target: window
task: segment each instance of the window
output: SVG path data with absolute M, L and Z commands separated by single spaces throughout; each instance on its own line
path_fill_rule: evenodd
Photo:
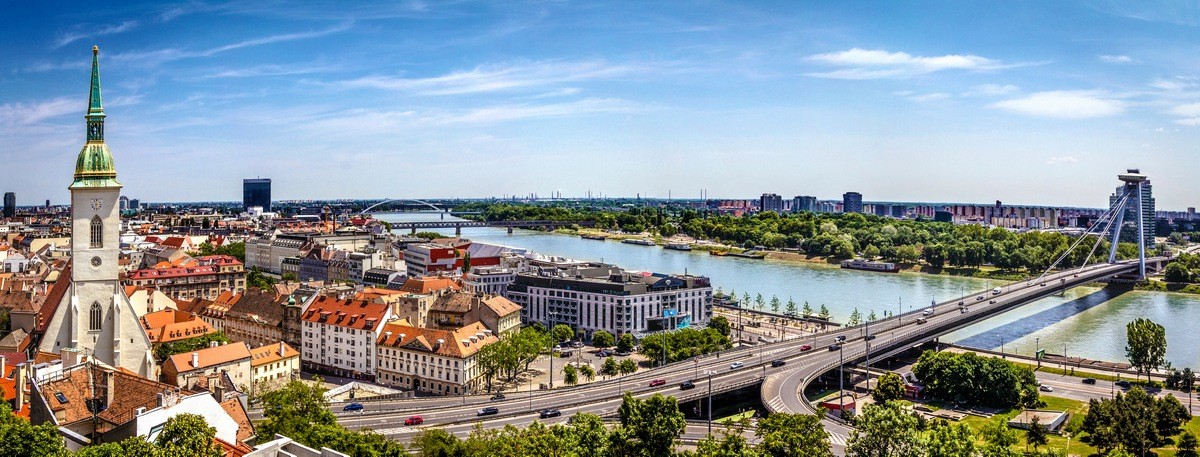
M 95 215 L 92 219 L 90 224 L 91 232 L 90 248 L 102 248 L 102 225 L 100 217 Z
M 99 331 L 102 326 L 102 310 L 100 305 L 98 302 L 94 302 L 90 308 L 89 325 L 89 331 Z

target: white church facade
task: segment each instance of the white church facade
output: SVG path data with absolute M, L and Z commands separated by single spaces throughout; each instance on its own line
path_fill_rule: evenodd
M 104 114 L 101 101 L 98 64 L 98 48 L 93 47 L 90 101 L 86 116 L 87 140 L 77 159 L 73 182 L 70 186 L 72 229 L 69 287 L 47 325 L 38 350 L 57 354 L 67 348 L 75 348 L 98 361 L 135 372 L 144 377 L 154 378 L 157 374 L 149 340 L 139 323 L 139 317 L 120 283 L 118 262 L 120 221 L 119 200 L 122 185 L 117 181 L 113 158 L 104 140 Z

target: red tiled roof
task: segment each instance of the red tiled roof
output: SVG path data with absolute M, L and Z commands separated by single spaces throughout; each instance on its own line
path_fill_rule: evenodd
M 232 398 L 219 403 L 221 406 L 230 417 L 238 424 L 237 441 L 240 443 L 255 435 L 254 427 L 249 419 L 246 411 L 241 402 L 238 398 Z
M 210 325 L 198 317 L 188 313 L 167 308 L 163 310 L 146 314 L 140 319 L 144 330 L 152 343 L 163 343 L 198 337 L 215 331 Z
M 133 271 L 128 274 L 127 279 L 134 280 L 140 280 L 162 278 L 166 278 L 185 277 L 203 275 L 209 275 L 218 273 L 218 267 L 215 265 L 200 265 L 202 266 L 158 268 L 144 269 Z
M 250 350 L 252 358 L 251 365 L 258 366 L 288 358 L 297 357 L 301 354 L 295 349 L 283 342 L 275 344 L 269 344 L 256 348 Z M 281 345 L 283 349 L 283 355 L 279 354 Z
M 301 318 L 306 321 L 357 329 L 374 330 L 381 326 L 389 310 L 389 305 L 354 299 L 342 300 L 325 296 L 317 296 Z
M 486 332 L 487 328 L 480 322 L 473 323 L 453 331 L 410 326 L 397 322 L 389 322 L 382 330 L 382 334 L 377 340 L 378 345 L 393 347 L 418 347 L 425 351 L 433 352 L 446 357 L 460 358 L 472 355 L 486 345 L 496 342 L 498 338 L 494 333 Z M 469 342 L 471 337 L 484 332 L 484 337 L 473 343 Z M 439 339 L 443 340 L 443 344 L 435 350 L 433 349 Z M 462 343 L 464 339 L 468 340 L 468 344 Z
M 205 348 L 194 352 L 198 354 L 199 366 L 191 366 L 192 352 L 177 354 L 170 356 L 164 365 L 164 373 L 166 365 L 171 365 L 177 374 L 223 364 L 243 359 L 249 359 L 251 356 L 248 348 L 244 342 L 235 342 L 213 347 Z
M 400 290 L 402 291 L 421 294 L 428 294 L 435 291 L 448 290 L 460 290 L 461 286 L 457 282 L 450 278 L 444 277 L 433 277 L 411 278 L 406 279 Z

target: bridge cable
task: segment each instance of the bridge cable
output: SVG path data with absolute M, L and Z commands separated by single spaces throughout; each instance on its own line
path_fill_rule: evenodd
M 1126 203 L 1131 193 L 1128 188 L 1122 195 L 1098 220 L 1098 222 L 1088 229 L 1050 265 L 1036 278 L 1035 282 L 1040 282 L 1046 275 L 1072 252 L 1086 237 L 1094 229 L 1100 227 L 1105 219 L 1115 217 L 1115 213 L 1118 208 L 1124 209 Z M 1112 225 L 1111 219 L 1108 225 Z
M 1107 233 L 1112 230 L 1113 225 L 1115 221 L 1116 212 L 1110 211 L 1106 213 L 1108 226 L 1101 232 L 1097 232 L 1097 240 L 1088 256 L 1081 265 L 1079 271 L 1082 271 L 1083 269 L 1094 255 L 1095 250 L 1099 247 L 1100 243 L 1105 239 L 1104 236 L 1100 236 L 1100 233 Z M 1126 202 L 1118 202 L 1113 208 L 1118 207 L 1123 208 Z M 1097 226 L 1105 222 L 1105 218 L 1103 215 L 1097 222 Z M 1127 201 L 1130 194 L 1127 193 L 1122 199 Z

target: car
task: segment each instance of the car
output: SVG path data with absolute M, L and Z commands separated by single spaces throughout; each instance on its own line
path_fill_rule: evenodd
M 921 313 L 925 316 L 928 316 L 932 314 L 933 314 L 934 311 L 931 309 L 926 309 Z
M 364 405 L 360 403 L 351 403 L 343 406 L 343 411 L 361 411 L 364 409 Z
M 846 340 L 846 336 L 842 335 L 838 336 L 835 339 L 836 342 L 843 342 Z
M 1086 384 L 1095 385 L 1097 382 L 1097 380 L 1093 378 L 1083 378 L 1082 383 Z
M 836 351 L 842 348 L 840 344 L 833 344 L 828 347 L 829 352 L 830 351 Z
M 865 338 L 866 341 L 870 341 L 875 339 L 877 335 L 873 334 L 869 334 L 871 335 L 867 335 Z
M 812 346 L 807 344 L 803 345 L 800 348 L 801 351 L 808 351 L 812 349 Z
M 498 414 L 499 410 L 495 407 L 486 407 L 477 411 L 477 416 L 494 415 Z
M 679 385 L 680 390 L 688 390 L 696 387 L 694 383 L 691 381 L 685 381 Z
M 494 401 L 498 400 L 502 400 L 506 398 L 504 394 L 502 393 L 497 393 L 491 397 L 490 400 Z
M 561 416 L 561 412 L 556 409 L 544 409 L 539 412 L 539 417 L 543 419 L 548 418 Z
M 778 367 L 782 366 L 786 364 L 786 360 L 775 360 L 771 362 L 771 366 L 774 367 Z
M 571 343 L 571 347 L 576 348 L 581 348 L 585 345 L 583 343 L 579 341 L 576 341 Z
M 977 296 L 976 299 L 977 301 L 982 300 L 985 298 L 981 295 L 982 296 Z
M 966 307 L 962 307 L 961 309 L 960 307 L 960 314 L 968 312 Z
M 965 302 L 964 301 L 960 301 L 959 304 L 961 306 L 965 306 Z
M 404 425 L 409 426 L 415 425 L 419 425 L 423 423 L 423 416 L 415 415 L 408 418 L 404 421 Z
M 1053 388 L 1051 386 L 1045 385 L 1039 385 L 1039 390 L 1043 392 L 1053 392 Z
M 621 356 L 630 356 L 632 353 L 628 351 L 620 351 L 622 352 L 617 352 L 616 355 Z
M 1119 380 L 1114 383 L 1116 386 L 1124 388 L 1129 388 L 1131 387 L 1131 383 L 1127 381 L 1123 380 Z
M 923 317 L 919 318 L 916 321 L 917 324 L 925 324 L 927 321 L 927 319 Z
M 730 369 L 738 369 L 743 367 L 745 365 L 741 362 L 735 362 L 730 364 Z
M 1040 286 L 1043 287 L 1047 284 L 1044 283 L 1040 283 Z
M 995 300 L 991 300 L 990 299 L 989 304 L 995 304 L 996 302 Z
M 661 386 L 666 384 L 666 380 L 662 379 L 654 379 L 656 380 L 652 380 L 649 384 L 649 387 L 654 387 Z

